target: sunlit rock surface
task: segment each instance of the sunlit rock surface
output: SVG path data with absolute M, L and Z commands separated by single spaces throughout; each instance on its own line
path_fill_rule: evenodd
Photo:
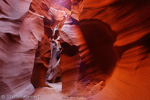
M 92 1 L 88 0 L 83 0 L 84 8 L 80 16 L 80 25 L 81 31 L 87 44 L 86 51 L 90 59 L 82 59 L 86 58 L 80 55 L 82 60 L 81 67 L 72 74 L 65 72 L 69 65 L 75 65 L 79 62 L 76 60 L 72 60 L 77 62 L 70 63 L 71 59 L 65 59 L 66 55 L 62 55 L 63 62 L 64 66 L 62 67 L 66 77 L 64 80 L 64 86 L 75 88 L 70 82 L 77 82 L 77 76 L 74 76 L 72 81 L 70 77 L 74 74 L 79 76 L 79 87 L 83 83 L 91 83 L 96 80 L 96 84 L 103 80 L 106 82 L 104 88 L 97 93 L 88 99 L 95 100 L 150 100 L 150 67 L 149 69 L 150 63 L 150 53 L 150 14 L 150 2 L 147 0 L 106 0 L 108 1 L 102 0 L 103 1 L 95 0 Z M 44 29 L 42 16 L 48 16 L 46 12 L 46 8 L 36 8 L 36 4 L 40 3 L 42 2 L 34 2 L 32 7 L 36 10 L 37 15 L 33 13 L 28 12 L 31 1 L 29 0 L 1 0 L 0 3 L 0 95 L 6 94 L 15 95 L 30 95 L 34 89 L 30 82 L 32 73 L 37 45 L 44 35 Z M 67 65 L 65 64 L 65 60 L 70 64 Z M 71 76 L 67 79 L 67 75 Z M 66 3 L 66 7 L 70 8 L 69 7 Z M 46 17 L 50 20 L 52 18 Z M 90 22 L 92 26 L 89 25 Z
M 38 41 L 40 41 L 44 34 L 43 19 L 39 16 L 29 12 L 29 9 L 31 1 L 27 0 L 19 1 L 20 0 L 15 1 L 7 0 L 8 1 L 4 0 L 0 1 L 1 6 L 0 17 L 0 26 L 1 24 L 0 33 L 0 61 L 0 70 L 1 68 L 0 77 L 1 77 L 0 81 L 1 92 L 0 90 L 0 95 L 29 95 L 34 92 L 34 89 L 30 81 L 31 79 L 32 72 L 34 63 L 36 49 L 37 47 Z
M 92 5 L 89 0 L 85 0 L 85 8 L 80 18 L 81 19 L 99 19 L 108 24 L 111 28 L 114 31 L 118 34 L 117 38 L 114 44 L 113 44 L 116 49 L 118 53 L 118 57 L 119 57 L 114 71 L 112 75 L 108 81 L 106 81 L 106 85 L 103 90 L 98 93 L 97 95 L 93 96 L 92 100 L 124 100 L 143 100 L 143 99 L 147 100 L 150 98 L 149 91 L 150 85 L 149 87 L 150 79 L 149 77 L 150 73 L 150 67 L 149 69 L 150 64 L 148 60 L 149 60 L 150 56 L 149 57 L 150 41 L 150 29 L 149 31 L 150 20 L 149 11 L 150 7 L 148 6 L 150 3 L 148 0 L 135 0 L 137 1 L 131 0 L 129 1 L 123 0 L 116 1 L 112 0 L 108 1 L 110 2 L 105 2 L 101 4 L 97 3 L 99 1 L 92 1 Z M 95 45 L 95 47 L 100 47 L 97 45 Z
M 31 75 L 33 67 L 32 66 L 32 65 L 34 61 L 34 51 L 31 47 L 30 50 L 28 47 L 24 46 L 24 44 L 21 40 L 20 32 L 21 26 L 23 20 L 23 16 L 26 14 L 29 9 L 29 8 L 31 1 L 29 0 L 24 0 L 20 1 L 20 0 L 15 1 L 7 0 L 1 0 L 0 3 L 0 95 L 24 95 L 28 95 L 32 93 L 34 89 L 30 82 Z

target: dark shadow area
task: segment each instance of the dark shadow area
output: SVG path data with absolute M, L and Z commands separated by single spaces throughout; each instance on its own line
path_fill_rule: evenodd
M 80 27 L 86 42 L 88 47 L 90 51 L 90 53 L 93 57 L 93 61 L 87 65 L 83 63 L 82 64 L 80 70 L 81 77 L 79 78 L 87 77 L 91 79 L 96 78 L 96 79 L 100 78 L 101 74 L 108 75 L 108 77 L 112 73 L 114 68 L 117 61 L 117 55 L 115 50 L 113 46 L 113 42 L 114 43 L 117 36 L 117 33 L 112 30 L 109 25 L 97 19 L 88 19 L 80 21 Z M 82 74 L 83 72 L 84 74 L 84 75 Z
M 68 43 L 64 42 L 62 43 L 61 44 L 63 50 L 62 53 L 66 55 L 71 57 L 75 55 L 79 52 L 78 49 L 78 47 L 74 45 L 69 45 Z

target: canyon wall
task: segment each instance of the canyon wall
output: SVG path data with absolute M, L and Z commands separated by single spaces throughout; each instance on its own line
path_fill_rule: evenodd
M 150 100 L 150 77 L 150 61 L 149 63 L 150 57 L 150 14 L 150 1 L 146 0 L 106 0 L 108 1 L 100 0 L 102 1 L 96 0 L 91 1 L 89 0 L 83 0 L 84 8 L 80 15 L 79 20 L 80 18 L 79 24 L 82 34 L 87 44 L 86 52 L 87 48 L 91 58 L 87 61 L 83 59 L 85 57 L 81 57 L 82 61 L 80 63 L 80 68 L 73 71 L 74 73 L 74 82 L 79 82 L 79 86 L 80 85 L 85 82 L 99 81 L 104 80 L 105 82 L 105 87 L 100 91 L 88 99 L 95 100 Z M 38 44 L 42 39 L 44 35 L 45 31 L 43 21 L 43 16 L 47 16 L 46 18 L 50 20 L 47 13 L 44 10 L 48 8 L 39 8 L 31 0 L 1 0 L 0 3 L 0 95 L 10 94 L 11 95 L 29 95 L 33 93 L 34 89 L 30 81 L 32 73 L 36 51 Z M 65 67 L 69 69 L 65 63 L 66 62 L 77 61 L 71 64 L 74 65 L 78 68 L 79 65 L 77 60 L 80 54 L 76 53 L 74 57 L 70 58 L 62 53 L 63 65 L 65 76 L 62 77 L 66 78 L 65 82 L 69 81 L 71 74 L 67 81 L 67 76 L 69 73 L 65 72 Z M 76 84 L 69 86 L 70 82 L 67 87 L 74 88 Z M 33 11 L 34 8 L 35 13 L 31 13 L 29 9 Z M 32 9 L 30 6 L 31 2 L 33 3 Z M 76 52 L 76 47 L 74 48 L 75 52 Z M 83 52 L 79 50 L 79 53 Z M 76 77 L 77 74 L 80 77 Z M 64 83 L 66 87 L 67 83 Z M 70 52 L 66 50 L 65 52 Z M 43 79 L 44 76 L 40 78 Z

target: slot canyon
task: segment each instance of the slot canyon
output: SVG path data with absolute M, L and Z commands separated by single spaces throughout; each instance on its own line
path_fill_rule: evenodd
M 0 0 L 0 100 L 150 100 L 150 0 Z

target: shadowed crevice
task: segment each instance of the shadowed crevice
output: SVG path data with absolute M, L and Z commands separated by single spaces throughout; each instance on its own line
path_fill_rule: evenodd
M 82 78 L 83 77 L 85 77 L 89 76 L 94 78 L 95 77 L 94 73 L 98 73 L 99 71 L 99 77 L 101 74 L 105 74 L 109 76 L 113 71 L 114 68 L 117 61 L 117 56 L 115 48 L 113 47 L 113 43 L 115 42 L 117 35 L 117 33 L 113 31 L 109 25 L 97 19 L 88 19 L 80 21 L 80 27 L 86 42 L 88 47 L 90 51 L 90 53 L 93 57 L 93 61 L 90 64 L 86 65 L 87 64 L 82 64 L 82 66 L 80 66 L 85 68 L 79 68 L 83 70 L 81 72 L 80 70 Z M 83 76 L 82 74 L 83 72 L 84 74 Z

